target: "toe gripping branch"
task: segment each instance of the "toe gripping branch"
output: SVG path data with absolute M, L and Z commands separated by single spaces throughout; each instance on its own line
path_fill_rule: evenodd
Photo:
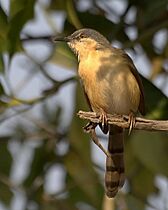
M 129 114 L 128 122 L 129 124 L 129 129 L 128 134 L 130 135 L 132 130 L 135 126 L 136 120 L 135 114 L 132 112 Z
M 86 133 L 90 133 L 91 135 L 92 140 L 103 152 L 108 158 L 110 154 L 109 153 L 103 146 L 100 142 L 96 134 L 95 129 L 97 127 L 98 123 L 100 127 L 103 132 L 103 133 L 107 134 L 108 130 L 109 130 L 108 127 L 109 129 L 108 121 L 106 113 L 103 112 L 102 114 L 98 116 L 101 123 L 99 123 L 89 122 L 85 127 L 84 125 L 84 130 Z M 131 132 L 134 127 L 136 122 L 136 118 L 134 113 L 132 111 L 129 115 L 128 121 L 129 125 L 129 136 Z

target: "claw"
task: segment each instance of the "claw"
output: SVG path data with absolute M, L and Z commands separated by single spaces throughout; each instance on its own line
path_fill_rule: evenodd
M 129 120 L 128 118 L 129 126 L 129 130 L 128 134 L 129 136 L 131 132 L 134 127 L 136 122 L 136 118 L 133 112 L 132 111 L 129 115 Z
M 99 118 L 101 122 L 100 126 L 102 130 L 105 134 L 108 132 L 108 122 L 107 115 L 102 109 L 101 111 L 100 118 Z

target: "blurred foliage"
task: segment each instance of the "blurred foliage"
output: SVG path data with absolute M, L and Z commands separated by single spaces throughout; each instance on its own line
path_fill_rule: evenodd
M 71 69 L 76 69 L 77 61 L 74 55 L 65 44 L 59 44 L 53 45 L 50 40 L 50 36 L 57 33 L 68 34 L 81 27 L 90 27 L 99 31 L 107 37 L 112 43 L 117 41 L 123 48 L 131 50 L 134 56 L 145 56 L 150 66 L 148 78 L 142 77 L 144 86 L 147 112 L 146 117 L 154 119 L 168 119 L 168 99 L 163 93 L 168 82 L 168 0 L 147 1 L 137 0 L 105 1 L 93 0 L 89 1 L 79 0 L 52 0 L 45 3 L 40 0 L 9 0 L 9 8 L 4 7 L 5 0 L 0 0 L 0 111 L 1 132 L 0 137 L 0 204 L 5 209 L 13 208 L 13 201 L 19 199 L 24 203 L 21 209 L 44 209 L 48 210 L 57 209 L 69 210 L 100 209 L 104 206 L 104 190 L 102 181 L 104 166 L 93 162 L 92 158 L 90 140 L 89 136 L 82 131 L 83 123 L 76 115 L 77 110 L 88 110 L 81 87 L 73 76 L 61 81 L 58 76 L 62 74 L 61 70 L 55 71 L 54 76 L 49 70 L 49 66 L 54 65 L 55 69 L 61 66 L 67 70 L 67 76 Z M 148 206 L 152 209 L 161 209 L 156 202 L 152 203 L 147 199 L 153 194 L 159 195 L 160 188 L 156 185 L 155 178 L 160 175 L 168 178 L 168 169 L 167 165 L 168 157 L 168 133 L 135 131 L 130 137 L 126 137 L 125 150 L 126 173 L 128 182 L 126 192 L 120 191 L 116 198 L 116 209 L 142 210 Z M 47 178 L 52 168 L 60 166 L 63 171 L 60 179 L 55 178 L 58 184 L 53 184 L 57 190 L 57 185 L 61 185 L 61 189 L 53 193 L 47 190 Z M 71 104 L 66 101 L 70 96 L 63 91 L 65 102 L 59 105 L 57 96 L 69 84 L 76 84 L 70 98 L 74 110 L 65 117 L 63 104 L 68 108 Z M 48 48 L 49 53 L 41 62 L 36 57 L 36 51 L 31 55 L 27 48 L 34 46 L 39 43 Z M 46 32 L 42 22 L 39 28 L 39 32 L 27 29 L 28 25 L 36 23 L 39 12 L 39 7 L 47 23 L 50 33 Z M 44 85 L 38 97 L 31 97 L 37 85 L 31 79 L 39 77 Z M 25 80 L 18 84 L 19 72 L 16 65 L 16 57 L 21 55 L 26 57 L 20 57 L 19 64 L 26 76 Z M 62 28 L 58 31 L 58 17 L 62 13 Z M 25 88 L 29 82 L 32 91 L 26 92 Z M 157 80 L 161 81 L 160 89 L 154 85 Z M 43 50 L 37 45 L 40 56 Z M 16 196 L 21 192 L 25 199 Z M 159 34 L 165 33 L 164 37 L 158 38 Z M 18 163 L 20 168 L 21 178 L 18 172 Z M 134 37 L 130 35 L 129 31 L 133 31 Z M 53 21 L 53 13 L 56 20 L 57 24 Z M 30 98 L 25 97 L 26 94 L 30 94 Z M 44 28 L 44 33 L 41 32 L 40 28 Z M 16 80 L 15 86 L 11 85 Z M 24 96 L 20 97 L 20 91 Z

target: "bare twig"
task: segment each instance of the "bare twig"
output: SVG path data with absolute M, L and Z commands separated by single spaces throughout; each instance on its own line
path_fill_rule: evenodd
M 115 210 L 115 198 L 108 198 L 105 194 L 104 196 L 102 210 Z
M 46 41 L 51 42 L 51 35 L 37 36 L 38 37 L 27 35 L 29 34 L 24 35 L 27 37 L 21 39 L 22 42 L 35 41 Z
M 96 134 L 95 129 L 97 125 L 97 124 L 91 122 L 89 123 L 84 127 L 84 131 L 91 134 L 91 138 L 96 145 L 103 151 L 106 156 L 109 156 L 108 150 L 107 152 L 106 150 L 100 142 Z
M 2 173 L 0 173 L 0 183 L 2 183 L 8 187 L 11 189 L 9 190 L 15 189 L 13 190 L 17 190 L 21 192 L 25 190 L 23 186 L 15 184 L 9 177 Z
M 135 124 L 134 129 L 140 130 L 157 131 L 168 131 L 168 120 L 151 120 L 143 118 L 137 117 L 136 120 Z M 108 114 L 107 117 L 108 123 L 112 125 L 116 125 L 120 127 L 128 129 L 130 125 L 128 121 L 129 117 L 128 116 L 112 115 Z M 80 111 L 79 110 L 78 115 L 81 119 L 86 119 L 92 122 L 93 123 L 98 124 L 102 122 L 100 122 L 100 118 L 96 113 L 92 112 L 88 112 Z

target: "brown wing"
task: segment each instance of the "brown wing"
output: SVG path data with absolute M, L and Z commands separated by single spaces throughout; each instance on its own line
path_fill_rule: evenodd
M 91 105 L 90 101 L 86 92 L 85 91 L 84 86 L 83 88 L 84 94 L 87 102 L 91 111 L 93 111 Z
M 145 106 L 144 91 L 143 85 L 138 72 L 132 60 L 124 51 L 125 50 L 114 48 L 112 49 L 117 50 L 118 54 L 120 54 L 120 56 L 124 59 L 126 63 L 129 67 L 132 73 L 136 79 L 138 83 L 140 90 L 141 94 L 140 95 L 140 103 L 138 108 L 141 114 L 144 115 L 145 115 Z
M 129 63 L 130 69 L 137 81 L 140 89 L 141 94 L 140 95 L 140 102 L 139 107 L 138 107 L 141 114 L 144 115 L 145 115 L 145 103 L 144 94 L 144 90 L 143 85 L 138 72 L 131 58 L 128 56 L 129 61 L 130 61 Z

